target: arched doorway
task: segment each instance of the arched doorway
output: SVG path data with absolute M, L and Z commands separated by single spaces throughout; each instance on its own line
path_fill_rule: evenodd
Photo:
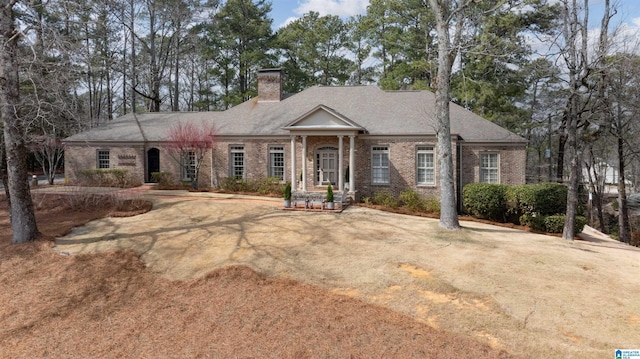
M 330 183 L 335 186 L 337 184 L 338 174 L 338 148 L 326 146 L 328 147 L 324 147 L 318 148 L 316 152 L 316 161 L 315 165 L 316 175 L 316 185 L 327 185 Z
M 160 153 L 158 148 L 152 148 L 147 151 L 147 182 L 155 182 L 153 178 L 152 173 L 156 172 L 160 172 Z

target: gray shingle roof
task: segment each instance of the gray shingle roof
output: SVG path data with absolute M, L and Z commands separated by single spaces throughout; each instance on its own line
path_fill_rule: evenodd
M 166 135 L 167 129 L 176 121 L 214 121 L 217 135 L 228 136 L 259 136 L 288 135 L 289 133 L 284 127 L 319 106 L 328 107 L 348 120 L 361 126 L 371 135 L 434 135 L 434 94 L 428 91 L 384 91 L 374 86 L 334 87 L 325 87 L 319 86 L 310 88 L 278 102 L 260 102 L 255 98 L 223 112 L 156 113 L 128 114 L 113 121 L 106 125 L 67 138 L 66 142 L 85 141 L 144 141 L 161 141 Z M 451 103 L 451 133 L 469 142 L 526 142 L 523 138 L 459 106 Z M 140 125 L 135 122 L 136 116 Z

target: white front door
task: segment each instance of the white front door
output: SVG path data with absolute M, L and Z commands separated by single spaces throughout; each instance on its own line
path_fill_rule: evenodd
M 318 150 L 316 156 L 316 183 L 319 185 L 327 185 L 330 183 L 335 186 L 337 182 L 338 167 L 338 149 L 331 147 L 323 147 Z

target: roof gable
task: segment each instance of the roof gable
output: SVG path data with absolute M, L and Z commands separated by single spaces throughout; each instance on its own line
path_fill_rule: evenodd
M 285 126 L 284 129 L 289 130 L 354 130 L 359 131 L 364 129 L 359 125 L 352 121 L 348 118 L 335 110 L 324 105 L 319 105 L 312 109 Z

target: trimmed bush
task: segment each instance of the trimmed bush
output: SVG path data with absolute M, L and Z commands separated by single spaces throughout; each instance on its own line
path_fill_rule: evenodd
M 520 217 L 520 223 L 529 227 L 533 230 L 550 233 L 562 233 L 566 219 L 566 215 L 539 216 L 536 216 L 525 214 Z M 582 232 L 587 222 L 586 218 L 582 216 L 576 216 L 575 223 L 575 234 Z
M 153 172 L 151 174 L 153 181 L 157 183 L 159 187 L 163 188 L 164 187 L 174 187 L 175 185 L 175 180 L 172 173 L 168 172 Z
M 544 217 L 544 224 L 546 232 L 551 233 L 562 233 L 566 219 L 566 215 L 555 215 L 551 216 Z M 575 234 L 582 232 L 587 221 L 585 217 L 581 216 L 576 216 L 575 221 Z
M 509 213 L 518 216 L 524 214 L 546 216 L 555 215 L 564 213 L 566 209 L 567 189 L 565 185 L 557 183 L 541 183 L 539 184 L 530 184 L 509 186 L 506 192 L 506 199 Z
M 334 195 L 331 183 L 329 183 L 327 187 L 326 200 L 326 202 L 330 202 L 328 203 L 334 202 Z
M 527 226 L 533 230 L 542 232 L 546 231 L 545 222 L 545 218 L 541 216 L 535 216 L 528 214 L 523 214 L 523 215 L 519 217 L 519 223 L 522 225 Z
M 425 198 L 425 210 L 427 213 L 431 213 L 435 214 L 440 215 L 440 203 L 439 199 L 433 196 L 432 196 Z
M 390 191 L 378 191 L 380 192 L 375 192 L 372 200 L 374 204 L 379 205 L 380 205 L 392 208 L 397 208 L 399 205 L 399 201 L 394 197 Z
M 240 180 L 233 177 L 222 178 L 219 188 L 228 192 L 242 192 L 266 194 L 278 195 L 283 197 L 286 185 L 285 183 L 281 183 L 279 179 L 271 177 L 272 178 L 265 178 L 257 180 Z
M 544 218 L 544 224 L 546 232 L 551 233 L 562 233 L 565 222 L 565 216 L 563 215 L 556 215 L 552 216 L 548 216 Z M 575 233 L 578 233 L 577 229 Z
M 80 172 L 80 181 L 83 186 L 108 187 L 113 187 L 126 188 L 135 187 L 141 185 L 140 181 L 132 177 L 126 169 L 114 168 L 116 169 L 85 169 Z
M 419 193 L 411 189 L 406 190 L 401 192 L 399 198 L 403 206 L 415 212 L 426 212 L 426 201 L 421 197 Z
M 284 193 L 284 200 L 286 201 L 290 201 L 292 196 L 291 185 L 292 184 L 288 182 L 286 185 Z
M 261 194 L 283 194 L 285 190 L 286 185 L 281 182 L 279 178 L 273 177 L 269 177 L 257 181 L 257 192 Z
M 575 232 L 576 234 L 581 232 L 583 231 L 585 226 L 587 223 L 588 222 L 586 217 L 582 216 L 576 216 L 575 223 Z
M 502 222 L 505 221 L 507 211 L 506 198 L 507 185 L 499 184 L 477 183 L 471 183 L 464 186 L 463 191 L 463 201 L 465 209 L 468 213 L 476 217 Z

